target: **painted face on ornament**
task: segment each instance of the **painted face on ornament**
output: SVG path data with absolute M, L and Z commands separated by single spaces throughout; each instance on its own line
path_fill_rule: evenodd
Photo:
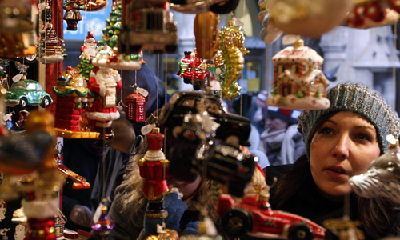
M 375 127 L 371 123 L 361 116 L 355 113 L 346 111 L 341 111 L 330 118 L 321 125 L 314 134 L 310 144 L 310 162 L 311 172 L 315 182 L 319 189 L 328 196 L 338 199 L 351 192 L 349 180 L 352 176 L 363 173 L 367 170 L 371 162 L 380 155 L 380 150 L 378 142 L 378 136 Z
M 97 46 L 96 41 L 92 39 L 89 39 L 85 41 L 85 46 L 90 47 L 96 47 Z
M 273 117 L 267 117 L 266 119 L 266 123 L 268 127 L 269 125 L 269 131 L 271 132 L 278 131 L 284 129 L 286 129 L 288 124 L 287 122 L 279 118 Z

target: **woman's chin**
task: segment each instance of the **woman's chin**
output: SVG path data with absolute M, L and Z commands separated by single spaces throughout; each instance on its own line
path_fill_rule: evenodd
M 342 201 L 346 195 L 347 195 L 351 193 L 351 189 L 349 184 L 344 184 L 346 185 L 339 185 L 322 188 L 322 194 L 326 196 L 328 199 L 336 201 Z

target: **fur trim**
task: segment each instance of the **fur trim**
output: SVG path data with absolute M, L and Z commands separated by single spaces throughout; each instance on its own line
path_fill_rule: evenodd
M 104 121 L 112 121 L 117 119 L 121 116 L 120 115 L 118 111 L 109 113 L 95 112 L 90 112 L 86 113 L 87 118 L 91 120 Z
M 99 84 L 99 95 L 103 97 L 106 96 L 106 85 L 104 83 L 100 83 L 102 84 Z
M 95 126 L 99 127 L 106 128 L 110 127 L 112 122 L 111 121 L 105 122 L 101 122 L 97 121 L 95 124 Z
M 148 150 L 145 155 L 144 157 L 146 160 L 147 161 L 153 162 L 158 161 L 165 159 L 166 159 L 165 155 L 164 154 L 161 150 Z

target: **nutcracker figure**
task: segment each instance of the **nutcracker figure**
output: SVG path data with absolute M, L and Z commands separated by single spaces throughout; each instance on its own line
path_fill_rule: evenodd
M 146 213 L 147 218 L 166 218 L 168 213 L 163 209 L 162 204 L 163 197 L 169 190 L 166 181 L 167 177 L 167 173 L 169 162 L 162 151 L 162 147 L 164 136 L 164 134 L 161 134 L 159 128 L 153 128 L 151 133 L 147 134 L 146 136 L 148 143 L 148 150 L 143 158 L 140 159 L 138 163 L 139 167 L 140 174 L 144 181 L 142 190 L 149 202 Z
M 121 78 L 117 70 L 109 68 L 104 67 L 100 67 L 91 73 L 91 77 L 88 84 L 88 87 L 93 94 L 95 94 L 95 99 L 91 111 L 87 112 L 86 115 L 90 122 L 92 130 L 101 132 L 102 134 L 105 129 L 105 137 L 109 136 L 111 133 L 111 123 L 120 117 L 119 113 L 116 106 L 116 91 L 121 89 L 122 85 Z

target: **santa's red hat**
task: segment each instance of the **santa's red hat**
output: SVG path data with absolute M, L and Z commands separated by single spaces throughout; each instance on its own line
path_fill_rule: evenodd
M 85 42 L 90 42 L 88 41 L 95 42 L 96 42 L 96 39 L 94 37 L 92 32 L 90 31 L 88 31 L 88 33 L 85 39 Z

